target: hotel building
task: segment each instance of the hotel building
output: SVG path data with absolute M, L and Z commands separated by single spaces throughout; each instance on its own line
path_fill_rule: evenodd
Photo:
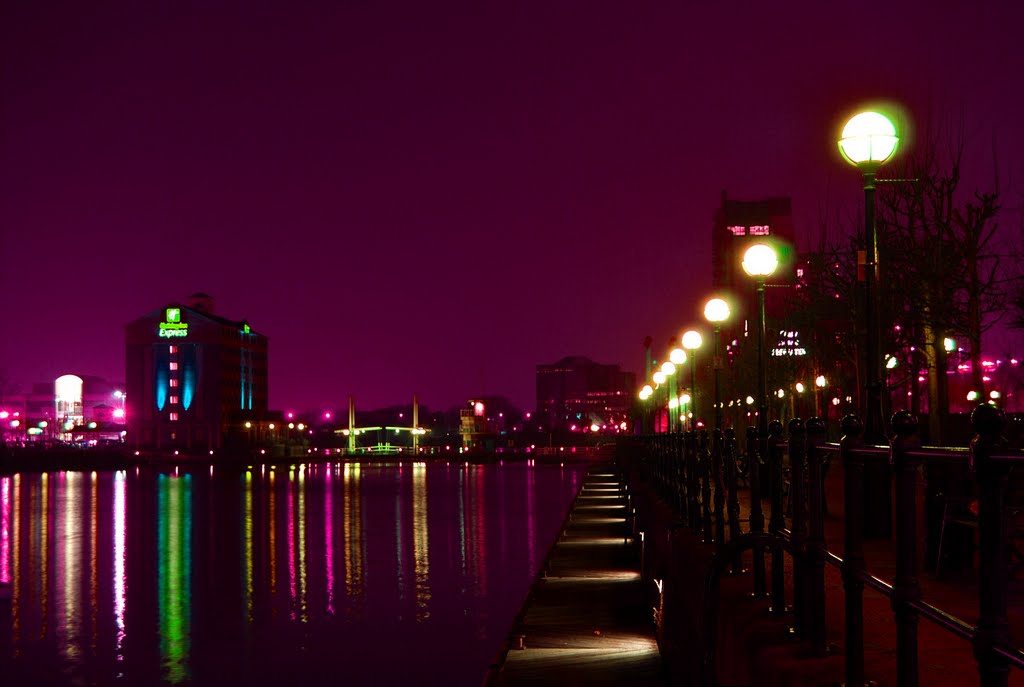
M 191 296 L 187 303 L 170 303 L 126 325 L 126 349 L 127 445 L 136 449 L 201 451 L 221 448 L 230 436 L 245 436 L 245 422 L 258 423 L 268 415 L 267 338 L 251 329 L 246 321 L 229 320 L 214 314 L 212 298 L 200 292 Z

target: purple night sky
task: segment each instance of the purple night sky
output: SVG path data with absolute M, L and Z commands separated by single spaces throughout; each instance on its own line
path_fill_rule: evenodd
M 1024 180 L 1023 4 L 1019 2 L 566 2 L 353 2 L 239 2 L 7 3 L 0 14 L 0 374 L 22 387 L 69 372 L 124 379 L 124 323 L 198 290 L 215 296 L 218 314 L 248 321 L 270 339 L 270 406 L 280 409 L 342 407 L 353 394 L 361 408 L 419 400 L 440 409 L 479 393 L 506 395 L 525 409 L 533 408 L 535 366 L 573 353 L 639 370 L 644 335 L 653 335 L 658 353 L 670 335 L 695 322 L 710 282 L 710 221 L 723 189 L 739 200 L 790 194 L 803 246 L 814 246 L 821 211 L 853 217 L 862 201 L 858 173 L 839 158 L 834 141 L 845 115 L 866 100 L 901 101 L 915 120 L 964 120 L 973 185 L 991 186 L 994 146 L 1007 210 L 1000 223 L 1017 231 Z

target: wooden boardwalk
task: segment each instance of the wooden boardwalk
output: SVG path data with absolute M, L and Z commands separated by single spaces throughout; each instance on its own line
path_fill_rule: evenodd
M 521 622 L 512 631 L 511 647 L 501 665 L 486 683 L 492 685 L 590 685 L 597 684 L 664 685 L 668 682 L 656 640 L 653 612 L 641 581 L 639 553 L 627 524 L 627 501 L 623 478 L 610 467 L 604 464 L 591 469 L 571 511 L 566 527 L 546 563 L 546 575 L 537 582 L 524 609 Z M 521 638 L 523 649 L 515 648 Z

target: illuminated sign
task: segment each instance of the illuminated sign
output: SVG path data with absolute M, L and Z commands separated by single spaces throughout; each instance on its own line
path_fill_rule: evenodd
M 808 353 L 799 340 L 799 332 L 793 331 L 782 330 L 779 332 L 780 338 L 776 346 L 771 351 L 771 356 L 778 357 L 805 356 Z
M 188 333 L 188 324 L 181 322 L 181 308 L 167 308 L 165 311 L 165 321 L 159 323 L 159 336 L 165 338 L 186 337 Z

